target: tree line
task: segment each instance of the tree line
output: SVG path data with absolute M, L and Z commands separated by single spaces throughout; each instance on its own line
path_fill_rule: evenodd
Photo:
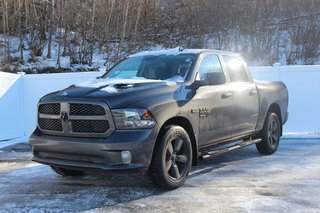
M 20 63 L 31 62 L 38 56 L 52 57 L 52 44 L 53 40 L 58 42 L 57 64 L 60 64 L 60 56 L 70 56 L 70 63 L 91 64 L 95 52 L 104 52 L 106 61 L 113 63 L 132 53 L 158 46 L 167 48 L 181 46 L 185 48 L 208 48 L 233 51 L 243 54 L 247 59 L 259 61 L 263 64 L 271 64 L 283 59 L 288 64 L 302 63 L 307 64 L 313 64 L 320 61 L 320 1 L 315 0 L 190 0 L 78 0 L 0 0 L 0 33 L 9 36 L 0 43 L 5 54 L 6 64 L 16 60 Z M 18 37 L 20 56 L 15 58 L 11 56 L 10 36 Z M 27 58 L 23 53 L 26 49 L 31 53 Z

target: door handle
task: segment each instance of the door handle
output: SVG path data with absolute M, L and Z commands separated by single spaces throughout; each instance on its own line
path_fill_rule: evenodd
M 249 92 L 249 95 L 252 96 L 257 94 L 257 91 L 255 90 L 253 90 Z
M 226 93 L 224 93 L 220 96 L 224 99 L 231 97 L 232 93 L 230 92 Z

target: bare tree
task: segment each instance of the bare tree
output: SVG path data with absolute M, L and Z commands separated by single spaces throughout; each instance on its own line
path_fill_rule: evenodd
M 24 47 L 24 33 L 22 32 L 23 30 L 22 10 L 23 11 L 22 9 L 23 5 L 22 6 L 21 0 L 18 0 L 18 12 L 19 16 L 18 14 L 19 20 L 19 37 L 20 43 L 19 47 L 20 51 L 20 62 L 23 63 L 24 63 L 24 57 L 23 53 Z
M 136 46 L 137 38 L 138 24 L 139 24 L 140 16 L 142 8 L 141 5 L 141 0 L 138 0 L 137 3 L 137 10 L 136 15 L 137 13 L 136 17 L 134 29 L 134 33 L 133 37 L 134 43 Z
M 271 64 L 285 57 L 289 64 L 301 63 L 310 64 L 318 63 L 320 59 L 319 46 L 320 1 L 314 0 L 269 0 L 265 1 L 257 0 L 230 0 L 226 1 L 216 0 L 135 0 L 44 0 L 0 0 L 0 33 L 4 34 L 2 43 L 4 47 L 2 51 L 10 64 L 42 60 L 44 46 L 48 48 L 45 54 L 48 58 L 52 57 L 53 45 L 57 43 L 57 53 L 52 60 L 56 60 L 59 67 L 62 57 L 70 56 L 70 63 L 93 64 L 95 53 L 99 51 L 104 52 L 106 61 L 111 64 L 131 53 L 142 50 L 146 50 L 156 45 L 164 47 L 212 48 L 240 52 L 250 60 L 259 61 L 263 64 Z M 12 45 L 10 40 L 14 36 L 19 38 L 19 49 L 15 49 L 18 45 Z M 19 57 L 12 57 L 14 52 L 19 52 Z M 23 54 L 29 50 L 30 56 Z
M 10 50 L 10 39 L 9 34 L 10 36 L 9 21 L 8 8 L 8 4 L 7 0 L 3 0 L 3 16 L 2 14 L 3 20 L 3 31 L 6 36 L 5 36 L 6 56 L 6 61 L 9 65 L 11 61 Z
M 130 1 L 126 0 L 124 4 L 123 5 L 124 10 L 122 22 L 122 28 L 120 36 L 120 39 L 117 52 L 117 60 L 121 59 L 120 58 L 120 54 L 122 50 L 123 46 L 124 39 L 126 34 L 126 30 L 128 21 L 129 3 L 129 2 Z
M 52 37 L 54 25 L 53 27 L 54 8 L 54 0 L 49 0 L 48 15 L 48 26 L 49 30 L 48 43 L 48 48 L 47 57 L 50 58 L 51 58 L 51 53 Z
M 63 51 L 62 56 L 64 56 L 64 58 L 67 54 L 67 50 L 68 44 L 67 45 L 68 39 L 67 41 L 69 29 L 69 11 L 70 13 L 69 7 L 69 3 L 64 0 L 63 3 L 62 9 L 63 7 L 65 12 L 64 14 L 65 14 L 64 24 L 64 28 L 63 45 Z
M 61 47 L 62 31 L 62 22 L 63 18 L 62 20 L 63 9 L 63 5 L 62 1 L 64 0 L 59 0 L 59 32 L 58 47 L 57 60 L 57 64 L 60 69 L 61 65 L 60 60 L 61 51 Z
M 93 57 L 94 48 L 95 42 L 94 37 L 95 37 L 94 33 L 95 34 L 94 30 L 95 22 L 95 16 L 96 12 L 95 14 L 96 8 L 96 0 L 93 0 L 92 5 L 92 9 L 91 22 L 90 39 L 90 58 L 89 65 L 92 65 Z

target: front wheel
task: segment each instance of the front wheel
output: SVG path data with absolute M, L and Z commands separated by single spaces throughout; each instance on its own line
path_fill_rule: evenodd
M 58 174 L 64 176 L 78 176 L 83 175 L 83 172 L 81 171 L 67 169 L 55 166 L 51 166 L 51 169 Z
M 150 167 L 149 166 L 148 174 L 152 182 L 157 186 L 163 189 L 176 189 L 184 184 L 191 168 L 192 158 L 192 148 L 190 139 L 186 131 L 182 127 L 178 126 L 168 126 L 164 134 L 165 135 L 160 136 L 161 138 L 157 143 L 155 147 Z
M 268 155 L 273 154 L 277 149 L 279 145 L 281 130 L 281 125 L 278 117 L 276 113 L 268 112 L 263 128 L 260 134 L 260 136 L 262 140 L 262 142 L 256 144 L 256 147 L 259 152 L 263 154 Z

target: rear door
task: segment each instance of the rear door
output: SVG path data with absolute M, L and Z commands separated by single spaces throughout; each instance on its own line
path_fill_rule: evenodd
M 234 56 L 229 56 L 226 55 L 222 56 L 226 66 L 228 74 L 231 81 L 230 86 L 231 91 L 232 89 L 232 96 L 234 108 L 233 121 L 233 136 L 238 136 L 253 132 L 255 129 L 257 123 L 259 107 L 259 101 L 258 92 L 255 84 L 252 80 L 252 78 L 248 75 L 245 62 L 241 58 Z

